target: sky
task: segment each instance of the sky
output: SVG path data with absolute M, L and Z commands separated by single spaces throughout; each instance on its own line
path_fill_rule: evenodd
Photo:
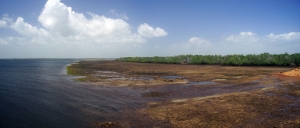
M 258 54 L 266 52 L 273 54 L 290 53 L 300 53 L 300 0 L 146 0 L 49 0 L 0 0 L 0 58 L 114 58 L 132 56 L 171 56 L 185 54 L 219 55 L 236 54 Z

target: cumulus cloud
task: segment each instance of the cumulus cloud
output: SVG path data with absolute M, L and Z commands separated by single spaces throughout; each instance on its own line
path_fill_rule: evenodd
M 230 35 L 226 37 L 224 41 L 220 45 L 221 50 L 225 51 L 225 49 L 227 53 L 240 53 L 249 54 L 266 52 L 277 53 L 282 53 L 286 52 L 293 53 L 300 51 L 297 49 L 299 46 L 300 36 L 300 32 L 293 32 L 278 34 L 276 35 L 272 33 L 268 35 L 261 35 L 259 36 L 252 32 L 241 32 L 240 34 L 236 35 Z M 233 42 L 238 42 L 236 43 L 231 43 Z
M 132 42 L 136 43 L 145 42 L 145 40 L 139 35 L 131 32 L 131 28 L 130 25 L 121 19 L 114 19 L 108 18 L 104 16 L 100 16 L 96 14 L 90 13 L 91 19 L 87 19 L 83 14 L 72 11 L 72 8 L 65 5 L 58 0 L 48 0 L 41 14 L 38 19 L 44 27 L 50 31 L 53 34 L 59 35 L 65 37 L 72 37 L 80 39 L 92 38 L 96 42 L 100 42 L 105 43 L 109 42 L 118 43 L 125 43 Z
M 169 46 L 164 49 L 164 52 L 166 52 L 170 55 L 187 54 L 213 54 L 215 50 L 213 44 L 209 41 L 208 40 L 201 37 L 193 37 L 184 42 L 173 44 Z
M 125 13 L 124 12 L 120 14 L 116 12 L 118 11 L 116 9 L 112 9 L 108 12 L 122 19 L 128 20 L 129 19 Z
M 264 36 L 259 36 L 252 32 L 241 32 L 240 34 L 236 35 L 229 35 L 225 40 L 229 42 L 249 43 L 262 43 L 279 42 L 283 43 L 287 42 L 300 41 L 300 32 L 292 32 L 280 34 L 276 35 L 272 33 L 268 35 Z
M 147 42 L 146 38 L 155 37 L 159 37 L 167 34 L 163 29 L 159 28 L 153 29 L 151 26 L 147 25 L 148 28 L 152 28 L 152 33 L 148 31 L 147 36 L 143 36 L 136 30 L 132 30 L 132 27 L 122 19 L 128 19 L 125 13 L 121 14 L 117 13 L 115 9 L 109 12 L 119 17 L 117 19 L 109 18 L 102 15 L 95 14 L 90 12 L 86 13 L 91 17 L 87 18 L 84 14 L 73 11 L 72 8 L 67 6 L 59 0 L 48 0 L 45 5 L 38 18 L 38 20 L 43 26 L 39 27 L 29 24 L 23 17 L 12 18 L 5 13 L 0 20 L 0 28 L 8 28 L 18 33 L 18 36 L 12 36 L 0 35 L 0 45 L 4 46 L 6 47 L 0 47 L 0 57 L 18 57 L 22 50 L 24 57 L 41 57 L 46 54 L 50 57 L 62 57 L 61 55 L 65 55 L 64 57 L 71 57 L 71 55 L 78 57 L 99 57 L 99 55 L 105 55 L 105 57 L 114 57 L 122 55 L 130 55 L 137 52 L 137 46 L 143 46 L 139 44 Z M 11 56 L 2 53 L 10 52 L 9 48 L 18 49 L 16 53 L 12 52 Z M 141 32 L 145 35 L 145 31 Z M 18 45 L 22 45 L 22 47 L 18 47 Z
M 188 45 L 203 46 L 204 45 L 205 46 L 210 44 L 211 43 L 207 40 L 200 37 L 201 38 L 195 37 L 193 37 L 189 39 L 188 44 Z
M 272 33 L 266 36 L 266 39 L 273 42 L 276 41 L 293 41 L 297 40 L 300 41 L 300 32 L 289 32 L 291 33 L 287 33 L 275 35 Z
M 19 34 L 27 36 L 36 36 L 44 38 L 48 37 L 49 35 L 48 31 L 44 30 L 45 29 L 35 27 L 23 21 L 25 20 L 21 17 L 18 17 L 15 23 L 13 23 L 10 27 L 14 30 L 18 32 Z
M 0 21 L 0 28 L 3 27 L 1 28 L 8 27 L 9 27 L 9 23 L 10 24 L 13 22 L 11 18 L 9 18 L 8 14 L 4 14 L 1 20 Z
M 0 44 L 13 44 L 11 43 L 18 44 L 26 44 L 24 43 L 31 44 L 46 44 L 54 40 L 50 40 L 52 37 L 47 30 L 46 30 L 42 28 L 38 28 L 27 23 L 26 23 L 22 17 L 18 17 L 16 21 L 14 23 L 13 19 L 8 17 L 8 15 L 4 15 L 3 18 L 3 20 L 0 20 L 0 22 L 3 21 L 7 24 L 6 25 L 5 27 L 7 27 L 17 32 L 24 37 L 26 37 L 27 38 L 17 37 L 11 37 L 13 36 L 5 37 L 0 38 Z
M 166 36 L 167 34 L 167 32 L 166 32 L 162 29 L 158 27 L 155 28 L 155 29 L 147 24 L 148 23 L 144 23 L 140 25 L 138 29 L 138 32 L 141 36 L 149 38 L 156 37 Z
M 59 0 L 48 0 L 45 5 L 41 13 L 38 18 L 38 21 L 42 24 L 41 28 L 36 27 L 24 21 L 23 17 L 18 17 L 15 21 L 6 14 L 2 16 L 4 17 L 0 20 L 0 28 L 8 27 L 17 32 L 22 36 L 26 38 L 22 41 L 29 43 L 48 44 L 58 43 L 77 44 L 106 44 L 104 45 L 113 44 L 128 44 L 143 43 L 147 41 L 144 37 L 150 38 L 151 37 L 158 37 L 163 36 L 167 34 L 163 29 L 159 28 L 154 29 L 146 23 L 140 26 L 137 33 L 133 32 L 131 27 L 128 23 L 121 19 L 116 19 L 108 18 L 102 15 L 98 15 L 90 12 L 87 14 L 92 17 L 88 19 L 84 14 L 73 11 L 72 8 L 67 6 Z M 109 12 L 124 19 L 128 19 L 125 13 L 119 15 L 114 9 Z M 11 42 L 8 38 L 4 37 L 0 37 L 2 44 L 7 44 Z M 18 39 L 20 37 L 9 37 Z
M 0 38 L 0 44 L 4 45 L 13 44 L 11 43 L 22 45 L 24 45 L 24 42 L 26 42 L 26 39 L 24 38 L 17 37 L 13 37 L 9 36 L 9 37 Z M 29 41 L 28 39 L 27 41 Z
M 226 39 L 226 41 L 233 42 L 237 42 L 244 43 L 242 42 L 248 43 L 255 42 L 259 40 L 259 37 L 254 33 L 250 31 L 251 32 L 241 32 L 240 34 L 236 35 L 229 35 Z

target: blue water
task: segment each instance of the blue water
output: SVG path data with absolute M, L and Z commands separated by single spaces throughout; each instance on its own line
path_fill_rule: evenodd
M 0 128 L 22 127 L 26 127 L 30 128 L 35 127 L 51 128 L 58 127 L 89 127 L 94 122 L 108 120 L 113 113 L 117 113 L 124 107 L 135 108 L 134 101 L 121 94 L 118 89 L 89 85 L 86 83 L 78 82 L 74 82 L 72 76 L 68 76 L 66 73 L 65 66 L 80 60 L 72 59 L 28 59 L 18 60 L 0 59 Z
M 148 106 L 144 103 L 153 102 L 161 102 L 170 100 L 203 96 L 218 94 L 222 91 L 222 93 L 231 92 L 241 90 L 225 89 L 229 86 L 213 87 L 203 87 L 195 88 L 195 86 L 202 85 L 215 84 L 215 82 L 191 82 L 188 84 L 176 85 L 166 85 L 150 87 L 124 87 L 106 86 L 102 85 L 98 86 L 83 82 L 74 82 L 75 76 L 70 76 L 66 74 L 66 66 L 81 60 L 71 59 L 23 59 L 19 60 L 5 59 L 0 59 L 0 128 L 60 128 L 71 128 L 94 127 L 93 123 L 107 121 L 116 122 L 120 120 L 130 120 L 126 110 L 138 110 L 143 107 Z M 160 92 L 167 95 L 160 97 L 144 97 L 140 94 L 149 93 L 150 92 Z M 166 76 L 165 79 L 169 79 L 182 78 L 177 76 Z M 131 123 L 138 124 L 133 117 Z M 142 123 L 140 127 L 145 127 Z

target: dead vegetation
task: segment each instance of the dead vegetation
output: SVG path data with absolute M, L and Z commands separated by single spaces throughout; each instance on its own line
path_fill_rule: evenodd
M 161 78 L 161 76 L 179 76 L 183 78 L 187 79 L 191 82 L 204 81 L 217 81 L 223 83 L 241 83 L 250 82 L 256 79 L 263 77 L 263 75 L 288 71 L 292 69 L 288 67 L 283 68 L 275 67 L 265 67 L 245 66 L 241 67 L 235 66 L 204 65 L 191 65 L 169 64 L 143 63 L 120 62 L 118 61 L 82 61 L 67 67 L 69 75 L 75 75 L 86 76 L 88 77 L 79 79 L 80 81 L 87 82 L 99 82 L 99 84 L 116 85 L 154 85 L 171 84 L 186 83 L 182 79 L 178 79 L 170 81 Z M 100 74 L 99 71 L 112 71 L 118 73 L 118 76 L 114 77 L 109 77 L 101 76 L 101 72 Z M 134 78 L 143 77 L 147 79 L 134 79 Z
M 290 70 L 294 67 L 239 67 L 229 66 L 207 65 L 185 65 L 165 64 L 135 63 L 112 61 L 101 61 L 87 62 L 83 61 L 69 67 L 73 74 L 78 75 L 83 75 L 87 76 L 84 81 L 94 83 L 103 84 L 105 80 L 109 81 L 110 77 L 95 75 L 99 71 L 110 71 L 115 72 L 123 78 L 146 78 L 144 79 L 116 79 L 109 82 L 108 85 L 118 85 L 125 84 L 135 86 L 173 84 L 177 82 L 182 82 L 185 78 L 190 82 L 213 81 L 217 82 L 217 84 L 190 87 L 190 93 L 198 89 L 200 94 L 202 89 L 210 89 L 219 88 L 220 94 L 215 94 L 197 97 L 191 97 L 180 99 L 175 99 L 158 102 L 149 102 L 145 107 L 135 110 L 126 111 L 120 115 L 121 119 L 117 120 L 112 120 L 120 127 L 215 127 L 300 127 L 300 81 L 299 77 L 292 77 L 281 75 L 280 72 L 285 72 Z M 152 91 L 140 94 L 144 98 L 164 97 L 167 93 L 173 93 L 171 89 L 170 92 L 160 92 Z M 181 76 L 171 81 L 163 78 L 160 76 Z M 238 90 L 240 88 L 245 90 L 231 92 L 227 90 Z M 177 93 L 183 93 L 185 92 L 175 91 Z
M 300 67 L 299 67 L 295 69 L 290 71 L 285 72 L 282 74 L 289 76 L 300 76 Z

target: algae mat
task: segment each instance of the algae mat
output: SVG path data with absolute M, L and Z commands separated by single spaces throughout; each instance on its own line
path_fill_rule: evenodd
M 96 122 L 94 126 L 107 127 L 300 127 L 300 81 L 298 77 L 283 76 L 281 72 L 286 72 L 294 69 L 296 67 L 260 67 L 246 66 L 242 67 L 234 66 L 202 65 L 187 65 L 165 64 L 143 63 L 136 63 L 112 61 L 82 61 L 68 67 L 69 74 L 87 76 L 78 81 L 88 82 L 97 86 L 112 86 L 121 88 L 128 91 L 128 96 L 131 96 L 137 100 L 143 101 L 143 106 L 133 110 L 125 110 L 119 113 L 117 118 L 113 118 L 102 121 Z

